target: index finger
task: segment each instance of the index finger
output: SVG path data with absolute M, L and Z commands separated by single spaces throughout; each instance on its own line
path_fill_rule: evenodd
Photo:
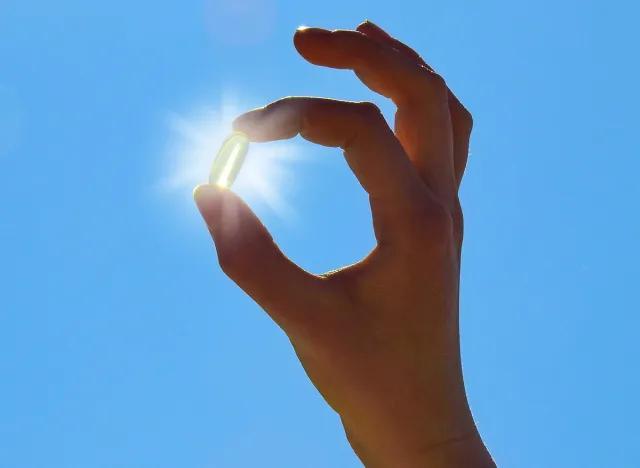
M 427 190 L 406 154 L 403 147 L 387 124 L 379 109 L 374 104 L 342 101 L 322 98 L 302 97 L 289 97 L 274 102 L 262 108 L 256 109 L 238 117 L 234 123 L 234 129 L 243 131 L 253 141 L 272 141 L 292 138 L 299 134 L 307 140 L 324 146 L 341 147 L 344 151 L 345 158 L 364 189 L 374 198 L 412 203 L 416 198 L 416 190 Z

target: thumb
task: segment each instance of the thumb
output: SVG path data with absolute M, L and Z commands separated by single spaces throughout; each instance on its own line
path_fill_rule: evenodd
M 197 206 L 213 238 L 221 268 L 231 279 L 253 299 L 283 328 L 304 321 L 302 314 L 306 312 L 320 292 L 321 279 L 303 270 L 285 256 L 275 243 L 266 228 L 249 207 L 232 191 L 212 185 L 202 185 L 195 188 L 194 197 Z

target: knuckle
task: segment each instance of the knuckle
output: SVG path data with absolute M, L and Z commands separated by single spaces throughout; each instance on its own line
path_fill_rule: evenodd
M 378 121 L 383 118 L 382 113 L 378 106 L 370 101 L 365 101 L 355 103 L 356 107 L 356 111 L 360 117 L 369 122 L 373 122 Z
M 470 134 L 473 128 L 474 123 L 472 114 L 461 104 L 458 104 L 455 108 L 455 112 L 452 117 L 456 120 L 457 125 L 463 130 L 465 134 Z
M 464 235 L 464 217 L 463 212 L 459 198 L 457 198 L 452 215 L 453 231 L 454 236 L 457 241 L 461 243 Z
M 268 247 L 265 243 L 265 239 L 253 236 L 244 238 L 239 236 L 232 239 L 227 238 L 224 242 L 217 244 L 217 250 L 218 262 L 223 272 L 232 279 L 236 281 L 245 277 L 249 274 L 255 266 L 261 264 Z
M 440 75 L 439 74 L 429 70 L 431 85 L 434 87 L 444 92 L 448 92 L 448 86 L 445 79 Z
M 434 92 L 444 96 L 448 94 L 448 86 L 445 79 L 440 75 L 433 71 L 425 67 L 421 66 L 419 69 L 419 74 L 421 82 L 432 92 Z
M 441 247 L 450 243 L 454 239 L 455 223 L 455 216 L 446 209 L 442 204 L 432 201 L 429 203 L 423 204 L 417 218 L 417 228 L 416 230 L 423 246 L 426 238 L 428 246 Z
M 435 240 L 451 240 L 454 229 L 454 224 L 453 217 L 443 206 L 438 206 L 438 208 L 432 209 L 427 219 L 430 227 L 429 229 L 429 233 L 433 238 Z
M 474 123 L 473 116 L 465 107 L 463 115 L 463 120 L 469 132 L 472 130 Z
M 223 236 L 218 236 L 215 243 L 219 265 L 224 273 L 235 282 L 240 285 L 253 281 L 262 275 L 274 265 L 283 254 L 269 233 L 263 228 L 256 229 L 248 224 L 241 223 L 232 230 L 227 230 Z
M 240 275 L 243 268 L 243 261 L 240 255 L 229 252 L 223 250 L 218 252 L 218 262 L 223 272 L 232 279 Z
M 289 106 L 293 106 L 299 103 L 300 99 L 295 96 L 287 96 L 276 100 L 265 106 L 265 109 L 273 111 L 273 110 Z
M 407 87 L 406 92 L 406 98 L 408 102 L 404 104 L 410 104 L 415 101 L 432 103 L 435 101 L 439 103 L 443 106 L 447 105 L 449 90 L 446 82 L 442 76 L 422 65 L 416 65 L 412 70 L 408 76 L 410 82 Z

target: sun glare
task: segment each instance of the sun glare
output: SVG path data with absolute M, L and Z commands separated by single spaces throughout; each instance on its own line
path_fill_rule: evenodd
M 184 115 L 173 113 L 168 116 L 168 123 L 170 134 L 170 142 L 165 161 L 167 166 L 159 187 L 163 194 L 185 200 L 190 199 L 195 186 L 206 183 L 214 160 L 221 146 L 232 132 L 232 122 L 241 113 L 251 108 L 239 105 L 238 100 L 226 95 L 219 106 L 202 107 Z M 280 141 L 267 143 L 251 143 L 243 167 L 233 185 L 232 189 L 251 205 L 263 204 L 280 217 L 291 220 L 294 216 L 294 211 L 286 201 L 294 187 L 293 165 L 303 159 L 298 144 L 291 141 Z

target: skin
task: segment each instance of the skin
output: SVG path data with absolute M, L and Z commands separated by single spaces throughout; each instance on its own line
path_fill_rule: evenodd
M 222 270 L 266 311 L 288 336 L 306 372 L 325 400 L 340 416 L 349 443 L 367 468 L 482 467 L 495 466 L 479 435 L 468 405 L 462 374 L 459 334 L 459 286 L 463 222 L 458 193 L 467 160 L 473 119 L 444 82 L 417 53 L 368 21 L 353 30 L 298 29 L 293 42 L 300 55 L 314 65 L 353 70 L 364 85 L 393 101 L 397 107 L 393 130 L 374 104 L 307 97 L 289 97 L 239 116 L 233 128 L 247 134 L 251 141 L 262 142 L 292 138 L 298 135 L 320 145 L 343 148 L 345 159 L 369 196 L 377 245 L 363 261 L 319 276 L 306 272 L 285 256 L 250 208 L 234 192 L 207 185 L 197 187 L 193 196 L 212 236 Z

